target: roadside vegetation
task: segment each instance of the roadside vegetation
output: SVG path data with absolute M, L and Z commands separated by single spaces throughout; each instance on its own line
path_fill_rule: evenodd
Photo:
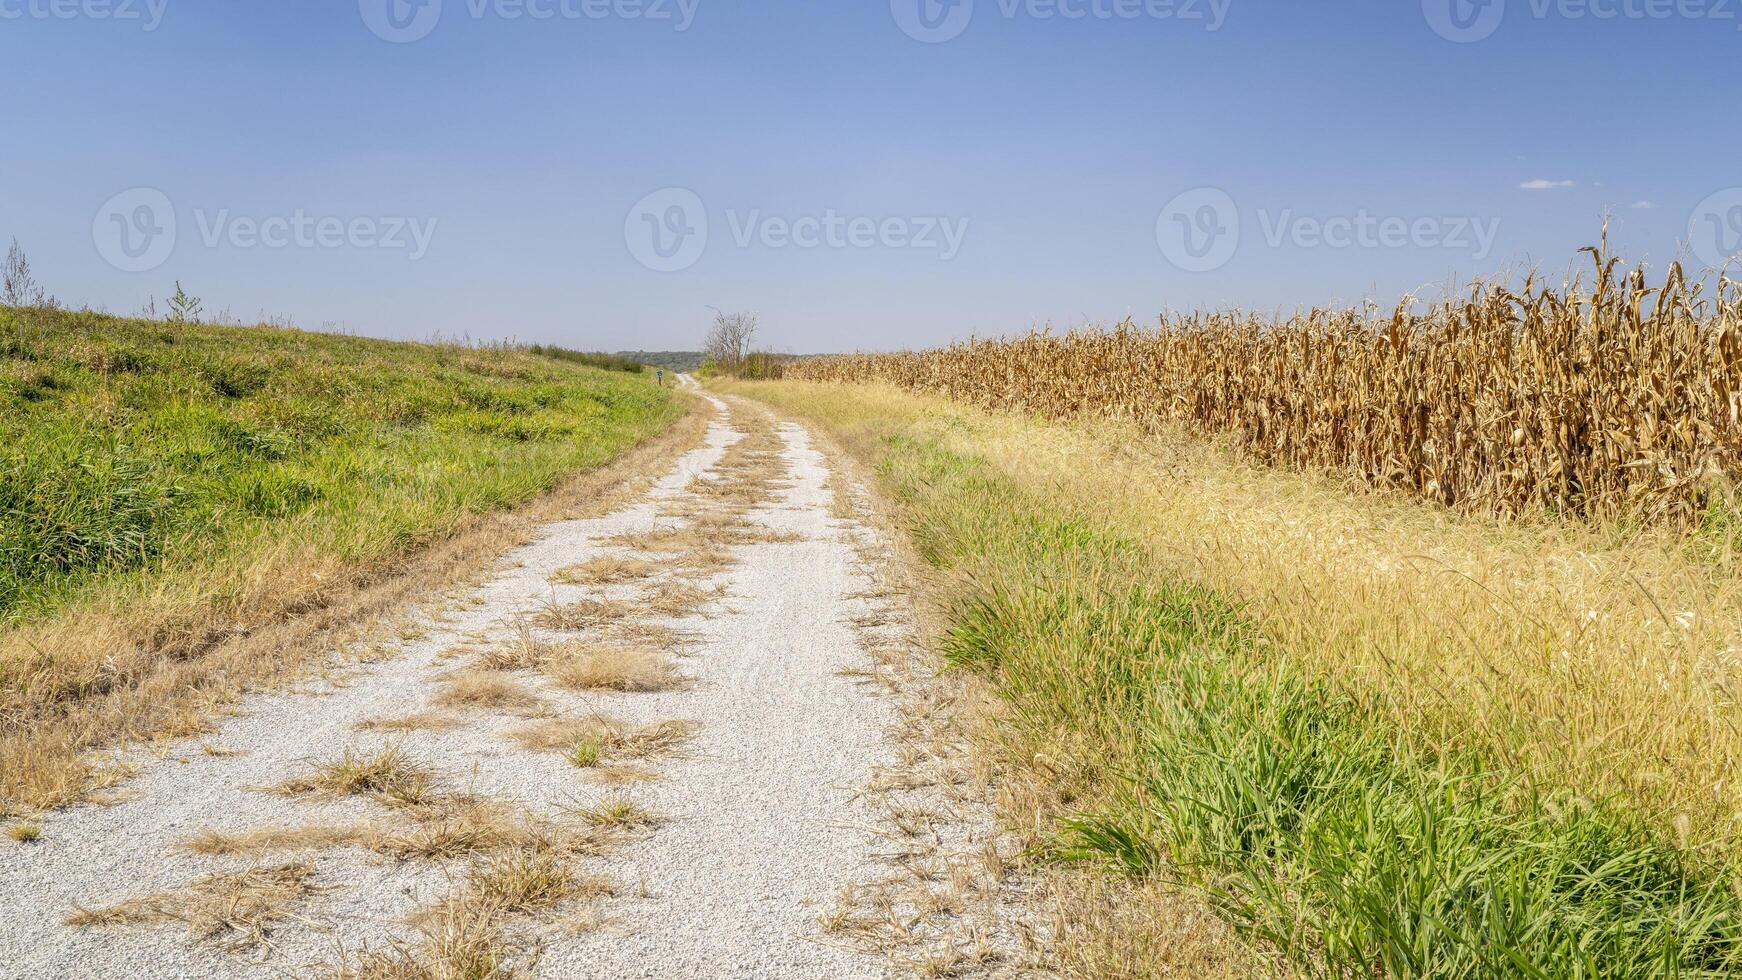
M 755 340 L 759 325 L 759 315 L 752 312 L 729 313 L 718 310 L 704 342 L 704 361 L 696 371 L 702 376 L 762 380 L 780 377 L 788 365 L 798 359 L 794 356 L 755 349 Z
M 706 361 L 706 355 L 700 351 L 621 351 L 617 356 L 656 368 L 662 369 L 675 373 L 696 373 Z
M 989 414 L 965 402 L 993 402 L 987 375 L 939 373 L 964 351 L 823 363 L 822 376 L 884 377 L 852 366 L 882 363 L 927 379 L 911 387 L 952 390 L 959 401 L 887 387 L 778 381 L 725 385 L 828 428 L 847 451 L 873 465 L 920 559 L 941 625 L 936 644 L 955 666 L 984 678 L 1002 704 L 978 736 L 1008 774 L 1005 814 L 1055 860 L 1102 871 L 1120 887 L 1083 886 L 1063 958 L 1080 976 L 1252 975 L 1255 956 L 1277 974 L 1464 977 L 1729 976 L 1742 969 L 1738 842 L 1742 716 L 1732 692 L 1742 685 L 1742 594 L 1717 485 L 1602 520 L 1477 507 L 1462 515 L 1434 501 L 1374 490 L 1339 469 L 1267 467 L 1246 436 L 1153 417 L 1111 418 L 1100 409 Z M 1121 914 L 1144 896 L 1157 903 L 1191 900 L 1234 928 L 1222 934 L 1171 904 L 1146 917 Z M 1053 341 L 1035 339 L 981 354 L 1009 367 Z M 1727 343 L 1725 333 L 1674 341 L 1711 354 Z M 1102 374 L 1085 370 L 1078 380 L 1093 395 Z M 1729 324 L 1708 307 L 1702 331 Z M 1287 426 L 1286 403 L 1273 402 L 1273 421 Z
M 986 408 L 1050 417 L 1130 420 L 1152 431 L 1175 426 L 1229 438 L 1254 460 L 1305 470 L 1330 470 L 1368 484 L 1475 512 L 1654 521 L 1685 526 L 1729 520 L 1742 460 L 1742 281 L 1721 277 L 1709 291 L 1672 263 L 1662 283 L 1623 269 L 1605 246 L 1585 250 L 1596 268 L 1557 287 L 1532 277 L 1516 289 L 1484 282 L 1420 312 L 1409 297 L 1387 316 L 1375 307 L 1307 312 L 1282 320 L 1238 312 L 1167 315 L 1152 329 L 1125 322 L 1112 332 L 1039 333 L 1011 340 L 978 340 L 935 351 L 807 359 L 784 365 L 783 378 L 891 385 L 954 397 Z
M 408 558 L 475 525 L 481 516 L 528 501 L 577 473 L 595 469 L 663 430 L 684 411 L 678 399 L 645 380 L 636 364 L 565 351 L 408 344 L 298 331 L 117 318 L 44 306 L 0 309 L 0 815 L 72 800 L 100 779 L 85 760 L 87 750 L 193 723 L 192 703 L 220 694 L 238 665 L 203 661 L 220 645 L 267 624 L 319 611 L 361 585 L 390 575 Z M 173 674 L 173 691 L 145 696 Z
M 551 345 L 533 344 L 523 348 L 529 353 L 540 356 L 607 370 L 629 373 L 642 373 L 646 366 L 643 362 L 631 357 L 598 352 L 583 352 Z

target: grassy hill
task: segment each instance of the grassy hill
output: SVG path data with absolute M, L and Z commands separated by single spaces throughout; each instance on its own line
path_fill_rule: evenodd
M 270 328 L 237 328 L 131 320 L 94 314 L 0 308 L 0 771 L 0 813 L 10 797 L 53 798 L 53 792 L 26 793 L 21 738 L 52 719 L 78 714 L 67 706 L 142 684 L 163 661 L 200 657 L 204 636 L 320 604 L 358 569 L 380 568 L 462 527 L 470 517 L 527 501 L 576 472 L 598 467 L 666 427 L 684 411 L 676 398 L 637 371 L 597 369 L 564 354 L 398 343 Z M 106 733 L 100 725 L 47 748 L 38 769 Z

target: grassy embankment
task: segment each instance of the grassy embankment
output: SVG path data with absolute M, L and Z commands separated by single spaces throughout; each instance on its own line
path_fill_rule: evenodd
M 197 730 L 204 708 L 256 674 L 270 677 L 275 665 L 212 652 L 262 626 L 327 609 L 353 590 L 391 575 L 427 546 L 479 526 L 480 516 L 530 500 L 578 472 L 597 468 L 662 430 L 684 411 L 679 401 L 640 375 L 522 351 L 405 344 L 275 329 L 175 325 L 95 315 L 0 309 L 0 815 L 68 802 L 106 778 L 87 751 L 126 738 Z M 308 652 L 260 654 L 292 662 Z
M 1041 422 L 887 388 L 783 382 L 732 386 L 824 426 L 876 469 L 924 561 L 949 626 L 941 647 L 953 663 L 984 675 L 1007 708 L 987 736 L 1003 763 L 1045 788 L 1039 826 L 1055 849 L 1129 878 L 1174 881 L 1206 901 L 1281 968 L 1348 976 L 1514 977 L 1720 976 L 1742 969 L 1736 821 L 1742 810 L 1737 654 L 1742 602 L 1727 550 L 1678 532 L 1456 515 L 1436 505 L 1358 489 L 1341 480 L 1256 466 L 1228 444 L 1100 420 L 1092 426 Z M 1135 976 L 1249 969 L 1237 952 L 1223 959 L 1170 932 L 1191 919 L 1160 914 L 1082 930 L 1096 948 L 1065 951 L 1082 976 Z

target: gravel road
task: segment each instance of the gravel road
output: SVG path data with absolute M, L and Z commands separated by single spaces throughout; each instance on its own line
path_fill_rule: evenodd
M 542 977 L 870 978 L 891 975 L 887 961 L 829 942 L 818 922 L 842 888 L 876 861 L 875 818 L 857 792 L 893 751 L 883 737 L 896 709 L 852 675 L 867 666 L 866 634 L 853 623 L 872 610 L 871 581 L 853 541 L 871 532 L 832 510 L 831 470 L 802 427 L 762 422 L 781 474 L 743 519 L 762 539 L 727 546 L 733 562 L 699 582 L 722 593 L 699 612 L 645 622 L 688 632 L 677 666 L 688 683 L 653 693 L 573 693 L 536 674 L 521 679 L 540 698 L 540 706 L 463 710 L 453 730 L 390 733 L 359 730 L 359 722 L 433 710 L 445 674 L 479 648 L 510 641 L 539 610 L 585 599 L 628 601 L 646 584 L 564 585 L 558 570 L 605 555 L 660 563 L 657 581 L 677 574 L 678 555 L 626 546 L 623 534 L 682 530 L 698 510 L 697 490 L 746 433 L 747 408 L 704 396 L 719 410 L 702 444 L 680 457 L 643 497 L 605 517 L 552 524 L 504 557 L 487 582 L 439 602 L 391 640 L 391 656 L 358 665 L 335 654 L 333 670 L 292 690 L 253 694 L 206 737 L 136 754 L 142 767 L 113 805 L 77 807 L 43 817 L 39 842 L 0 841 L 0 977 L 217 978 L 321 974 L 360 952 L 416 943 L 412 919 L 451 891 L 471 859 L 423 860 L 389 856 L 353 843 L 245 857 L 204 856 L 185 844 L 205 829 L 233 833 L 393 819 L 368 797 L 296 798 L 269 789 L 343 754 L 399 745 L 447 785 L 554 820 L 603 801 L 627 798 L 661 818 L 656 829 L 609 853 L 574 859 L 617 883 L 615 894 L 513 921 L 511 962 Z M 203 877 L 289 862 L 311 865 L 313 889 L 263 927 L 265 943 L 240 941 L 234 931 L 198 938 L 179 920 L 75 928 L 66 916 L 160 893 L 175 896 Z M 700 723 L 679 754 L 652 762 L 657 781 L 608 785 L 598 770 L 577 767 L 560 753 L 535 751 L 506 736 L 531 720 L 602 712 L 636 725 L 678 720 Z

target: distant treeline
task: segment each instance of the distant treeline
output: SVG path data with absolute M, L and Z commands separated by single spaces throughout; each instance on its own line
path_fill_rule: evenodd
M 658 352 L 636 351 L 621 351 L 617 356 L 623 358 L 632 359 L 640 363 L 681 373 L 693 373 L 699 371 L 706 359 L 706 355 L 699 351 L 664 351 Z
M 559 360 L 582 364 L 598 368 L 629 373 L 639 373 L 643 370 L 644 362 L 631 356 L 596 352 L 582 352 L 555 346 L 534 344 L 525 349 L 532 354 Z

